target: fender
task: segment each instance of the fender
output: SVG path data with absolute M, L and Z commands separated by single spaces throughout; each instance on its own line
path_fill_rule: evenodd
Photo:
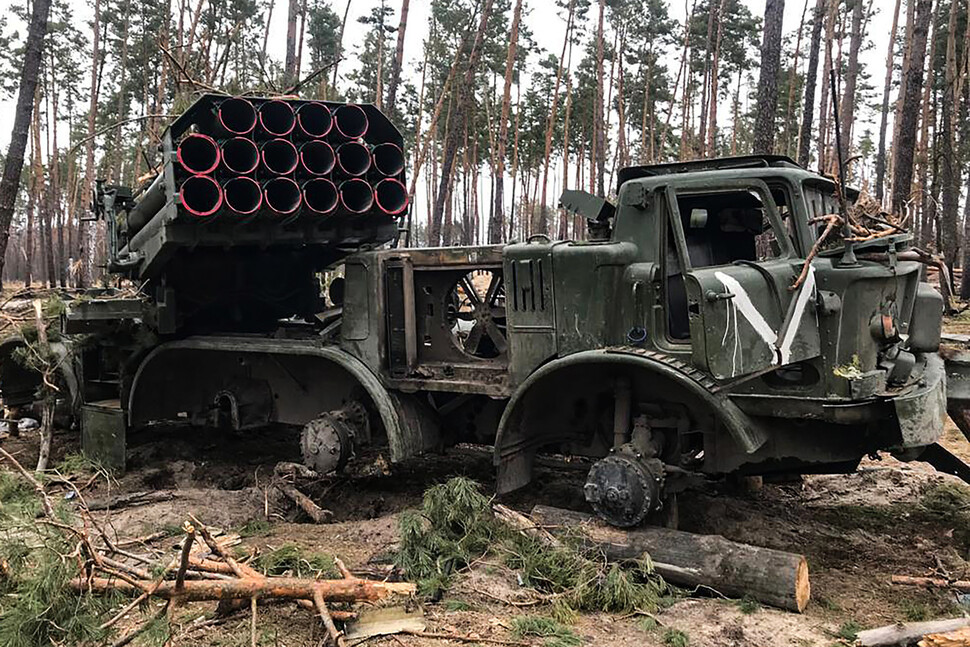
M 726 395 L 719 393 L 715 382 L 689 364 L 665 353 L 625 346 L 578 352 L 547 363 L 530 375 L 516 390 L 505 409 L 499 423 L 495 444 L 493 460 L 499 471 L 498 482 L 499 493 L 509 492 L 531 481 L 531 468 L 535 450 L 551 437 L 528 433 L 520 427 L 529 396 L 536 392 L 535 388 L 565 370 L 580 367 L 617 367 L 635 375 L 646 375 L 657 379 L 658 383 L 674 389 L 710 412 L 725 429 L 736 444 L 747 454 L 752 454 L 767 441 L 768 435 L 760 425 L 737 407 Z
M 324 406 L 308 389 L 325 387 L 328 380 L 346 391 L 353 387 L 346 378 L 360 386 L 367 394 L 386 431 L 392 462 L 398 462 L 436 445 L 438 441 L 437 427 L 425 409 L 410 396 L 389 393 L 377 377 L 358 359 L 336 346 L 322 345 L 315 341 L 241 338 L 237 337 L 194 337 L 162 344 L 151 351 L 140 364 L 134 376 L 127 404 L 130 424 L 133 428 L 153 422 L 151 400 L 155 394 L 151 387 L 157 383 L 159 371 L 165 371 L 168 357 L 177 357 L 185 350 L 202 361 L 213 353 L 234 357 L 268 358 L 281 369 L 279 373 L 297 383 L 297 378 L 285 363 L 296 358 L 318 360 L 322 365 L 306 368 L 306 385 L 292 399 L 301 401 L 299 410 L 284 403 L 276 413 L 277 421 L 292 424 L 304 424 L 321 412 Z M 283 385 L 272 383 L 273 390 L 278 393 Z M 182 365 L 181 370 L 191 370 L 191 366 Z M 169 375 L 164 377 L 178 380 L 177 376 Z

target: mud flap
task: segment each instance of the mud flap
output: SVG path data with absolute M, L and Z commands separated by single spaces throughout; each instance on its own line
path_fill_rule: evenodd
M 938 471 L 956 476 L 965 482 L 970 484 L 970 466 L 959 458 L 937 443 L 927 446 L 917 460 L 930 464 Z

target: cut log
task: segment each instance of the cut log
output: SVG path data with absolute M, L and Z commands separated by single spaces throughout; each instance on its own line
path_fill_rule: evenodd
M 929 634 L 938 634 L 954 631 L 963 627 L 970 626 L 970 618 L 957 618 L 951 619 L 889 625 L 859 632 L 857 636 L 857 644 L 863 647 L 888 647 L 898 645 L 908 645 L 917 641 Z
M 333 519 L 333 514 L 331 511 L 322 509 L 314 502 L 295 487 L 285 482 L 277 482 L 276 486 L 285 496 L 291 500 L 314 521 L 314 523 L 321 524 L 330 523 Z
M 970 627 L 964 627 L 953 631 L 942 633 L 928 634 L 918 644 L 919 647 L 970 647 Z
M 186 581 L 181 588 L 175 589 L 175 582 L 165 581 L 151 595 L 165 599 L 179 598 L 184 601 L 202 601 L 246 598 L 313 599 L 317 592 L 327 601 L 340 602 L 375 601 L 393 594 L 406 595 L 414 594 L 416 587 L 411 583 L 395 583 L 360 580 L 314 580 L 281 577 L 256 579 Z M 118 592 L 130 594 L 139 594 L 149 589 L 156 583 L 148 580 L 132 584 L 124 581 L 102 578 L 78 578 L 71 581 L 71 585 L 74 590 L 98 593 Z
M 611 560 L 638 559 L 645 553 L 649 555 L 657 573 L 670 582 L 685 587 L 705 587 L 730 597 L 751 597 L 764 604 L 802 613 L 811 597 L 807 560 L 801 555 L 730 541 L 720 536 L 701 535 L 657 527 L 644 527 L 631 530 L 619 530 L 588 514 L 539 505 L 533 508 L 531 516 L 536 523 L 548 529 L 560 528 L 572 532 L 580 529 L 591 544 L 599 548 Z

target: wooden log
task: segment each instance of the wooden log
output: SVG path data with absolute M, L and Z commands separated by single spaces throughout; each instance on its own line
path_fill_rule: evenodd
M 185 581 L 180 589 L 175 589 L 175 582 L 167 581 L 159 585 L 152 595 L 165 599 L 179 598 L 184 601 L 196 601 L 250 598 L 306 599 L 313 600 L 318 591 L 326 601 L 339 602 L 376 601 L 393 594 L 406 595 L 414 594 L 416 587 L 411 583 L 396 583 L 361 580 L 315 580 L 281 577 L 254 579 Z M 107 578 L 77 578 L 71 581 L 71 586 L 74 590 L 98 593 L 118 592 L 130 594 L 141 594 L 156 583 L 148 580 L 133 583 Z
M 607 558 L 614 560 L 636 559 L 648 553 L 657 573 L 672 583 L 688 587 L 705 587 L 730 597 L 752 597 L 762 603 L 791 611 L 803 612 L 810 598 L 808 566 L 804 556 L 730 541 L 720 536 L 695 534 L 658 527 L 644 527 L 631 530 L 622 530 L 609 526 L 593 515 L 539 505 L 532 509 L 531 518 L 546 529 L 557 528 L 582 531 L 590 543 L 602 550 Z
M 943 578 L 923 577 L 900 575 L 892 575 L 891 580 L 893 584 L 917 586 L 924 588 L 949 588 L 965 592 L 970 591 L 970 581 L 966 580 L 959 580 L 951 581 Z
M 317 524 L 321 524 L 330 523 L 333 519 L 333 514 L 331 511 L 322 509 L 308 497 L 293 486 L 284 482 L 277 482 L 275 485 L 285 496 L 291 500 Z
M 908 645 L 919 640 L 925 635 L 950 632 L 970 625 L 970 618 L 957 618 L 952 619 L 896 624 L 857 632 L 857 644 L 861 647 L 888 647 L 898 645 Z
M 918 643 L 918 647 L 970 647 L 970 627 L 964 627 L 953 631 L 942 633 L 928 634 Z

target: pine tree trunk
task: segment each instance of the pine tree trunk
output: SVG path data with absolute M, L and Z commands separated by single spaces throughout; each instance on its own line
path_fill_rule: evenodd
M 803 105 L 803 116 L 799 134 L 797 160 L 800 165 L 807 168 L 810 163 L 810 148 L 812 137 L 812 125 L 813 121 L 817 74 L 821 41 L 822 27 L 826 13 L 826 0 L 817 0 L 813 14 L 812 36 L 805 82 L 805 91 Z
M 796 44 L 788 79 L 788 98 L 784 124 L 785 149 L 787 155 L 791 156 L 792 152 L 793 135 L 792 130 L 792 121 L 794 106 L 795 90 L 797 77 L 799 57 L 801 52 L 801 45 L 804 28 L 805 18 L 809 4 L 808 0 L 806 0 L 803 9 L 797 33 Z
M 548 230 L 548 224 L 546 212 L 548 175 L 552 148 L 552 142 L 554 127 L 558 120 L 558 102 L 564 66 L 564 60 L 572 29 L 573 13 L 575 0 L 570 0 L 567 11 L 567 22 L 565 35 L 563 41 L 561 55 L 559 59 L 551 106 L 547 121 L 544 142 L 544 158 L 541 188 L 541 198 L 538 228 L 538 233 L 546 234 Z
M 839 4 L 838 0 L 830 0 L 825 22 L 825 48 L 823 70 L 821 81 L 821 97 L 819 105 L 818 158 L 818 167 L 820 171 L 827 172 L 829 117 L 832 109 L 830 97 L 830 74 L 833 64 L 833 56 L 832 52 L 835 35 L 835 25 Z
M 711 73 L 709 104 L 709 116 L 707 120 L 707 139 L 704 149 L 705 156 L 716 156 L 717 114 L 717 109 L 719 98 L 719 68 L 723 27 L 722 17 L 728 0 L 721 0 L 717 15 L 717 29 L 714 47 L 714 52 Z
M 856 96 L 856 88 L 859 69 L 859 53 L 862 37 L 863 0 L 853 0 L 849 57 L 844 89 L 840 105 L 840 130 L 842 139 L 839 143 L 842 149 L 844 159 L 848 159 L 851 155 L 852 130 L 854 123 Z
M 960 166 L 956 157 L 958 153 L 956 147 L 956 126 L 954 110 L 960 98 L 957 94 L 956 32 L 958 2 L 951 2 L 948 23 L 947 45 L 945 64 L 945 86 L 942 107 L 942 142 L 940 158 L 941 170 L 940 182 L 942 191 L 941 232 L 942 251 L 944 259 L 952 274 L 959 250 L 958 227 L 958 204 L 960 196 Z
M 604 28 L 605 0 L 599 0 L 598 25 L 596 39 L 596 67 L 597 83 L 596 102 L 594 120 L 594 144 L 593 149 L 596 162 L 596 180 L 597 194 L 605 197 L 606 193 L 604 175 L 605 171 L 606 143 L 604 104 Z
M 400 20 L 398 29 L 395 56 L 389 78 L 386 107 L 386 112 L 392 116 L 394 113 L 403 62 L 405 38 L 410 0 L 402 0 L 401 7 Z
M 705 43 L 705 54 L 703 74 L 703 83 L 701 95 L 701 116 L 698 137 L 700 142 L 705 143 L 707 138 L 707 127 L 709 92 L 712 76 L 712 47 L 714 40 L 715 17 L 716 11 L 715 0 L 709 0 L 708 11 L 707 37 Z
M 696 0 L 692 0 L 692 4 L 687 11 L 685 20 L 683 46 L 680 63 L 678 69 L 678 73 L 671 94 L 670 104 L 665 121 L 660 140 L 660 153 L 662 156 L 665 147 L 675 105 L 675 100 L 681 80 L 683 77 L 685 88 L 689 81 L 689 72 L 688 59 L 690 48 L 690 34 L 691 36 L 690 24 L 693 17 L 696 6 Z
M 297 24 L 300 11 L 300 0 L 289 0 L 288 5 L 285 59 L 284 66 L 284 87 L 288 87 L 296 83 L 296 58 L 297 36 Z
M 875 196 L 881 203 L 884 197 L 884 188 L 886 169 L 886 136 L 888 128 L 888 118 L 891 86 L 894 69 L 894 59 L 899 15 L 901 0 L 896 0 L 894 10 L 889 42 L 887 49 L 887 64 L 881 108 L 880 124 L 875 165 Z
M 457 102 L 454 123 L 458 125 L 462 123 L 469 108 L 474 90 L 474 79 L 483 46 L 483 41 L 492 7 L 492 0 L 484 0 L 482 11 L 474 42 L 469 57 L 463 82 L 457 89 Z M 433 221 L 440 222 L 450 193 L 451 183 L 457 150 L 460 143 L 461 132 L 457 125 L 452 127 L 446 138 L 442 158 L 441 181 L 439 185 L 432 216 Z
M 34 106 L 34 101 L 42 58 L 42 51 L 46 34 L 51 0 L 34 0 L 26 41 L 23 62 L 10 142 L 4 162 L 2 177 L 0 177 L 0 285 L 2 285 L 3 270 L 10 231 L 23 166 L 28 134 Z
M 773 152 L 775 131 L 775 121 L 778 98 L 778 77 L 780 64 L 781 42 L 784 7 L 784 0 L 766 0 L 763 43 L 761 50 L 761 68 L 758 89 L 758 99 L 755 122 L 753 151 L 757 153 L 769 154 Z
M 923 81 L 923 63 L 926 50 L 927 35 L 932 11 L 932 0 L 916 0 L 916 15 L 913 31 L 906 36 L 910 42 L 911 64 L 903 80 L 903 100 L 898 139 L 894 144 L 893 182 L 891 208 L 894 213 L 903 214 L 912 189 L 913 163 L 919 102 Z
M 334 52 L 334 57 L 332 81 L 331 87 L 336 91 L 338 73 L 338 69 L 341 53 L 344 33 L 352 0 L 347 0 L 336 45 L 337 51 Z
M 83 190 L 86 195 L 91 196 L 94 190 L 95 168 L 94 152 L 97 108 L 100 89 L 100 81 L 99 70 L 102 57 L 100 41 L 101 19 L 101 0 L 95 0 L 92 43 L 92 65 L 90 79 L 90 94 L 85 147 L 85 172 L 83 186 Z M 92 270 L 90 260 L 90 247 L 88 226 L 87 222 L 78 220 L 78 239 L 80 271 L 79 276 L 79 287 L 86 287 L 91 284 Z
M 488 243 L 493 244 L 502 242 L 503 236 L 504 212 L 504 177 L 511 99 L 511 91 L 518 38 L 522 9 L 522 0 L 516 0 L 507 52 L 498 140 L 497 145 L 495 183 L 493 214 L 489 224 L 488 237 Z M 512 175 L 514 188 L 515 169 Z

